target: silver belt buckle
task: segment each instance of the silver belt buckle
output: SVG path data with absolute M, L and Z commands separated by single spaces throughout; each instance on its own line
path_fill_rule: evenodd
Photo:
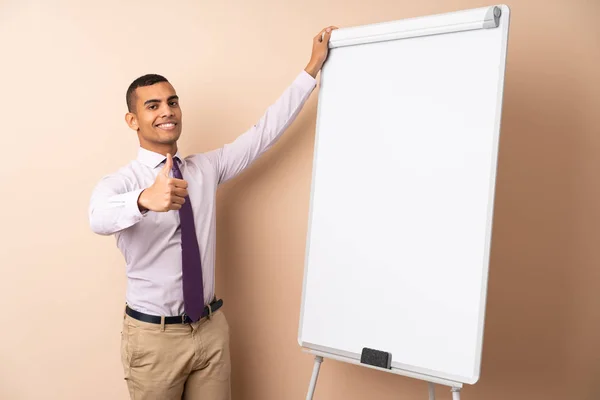
M 182 315 L 182 324 L 185 324 L 185 319 L 186 315 L 185 311 Z

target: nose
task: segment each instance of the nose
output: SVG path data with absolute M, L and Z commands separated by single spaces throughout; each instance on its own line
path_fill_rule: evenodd
M 161 116 L 164 117 L 169 117 L 174 116 L 174 110 L 168 105 L 170 104 L 163 104 L 161 111 Z

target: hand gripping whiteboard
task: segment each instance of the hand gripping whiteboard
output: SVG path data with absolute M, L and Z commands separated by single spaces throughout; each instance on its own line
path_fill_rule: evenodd
M 363 347 L 391 353 L 391 372 L 439 382 L 474 383 L 479 379 L 482 347 L 503 88 L 509 21 L 509 7 L 501 5 L 336 30 L 331 35 L 329 56 L 321 75 L 306 256 L 298 341 L 307 351 L 359 365 Z

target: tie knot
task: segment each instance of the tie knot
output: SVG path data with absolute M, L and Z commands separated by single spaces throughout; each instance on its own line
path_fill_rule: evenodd
M 173 176 L 179 179 L 182 179 L 182 174 L 178 163 L 182 161 L 177 157 L 173 157 L 173 161 L 171 171 L 172 169 L 173 175 Z M 163 161 L 166 162 L 166 161 L 167 160 Z

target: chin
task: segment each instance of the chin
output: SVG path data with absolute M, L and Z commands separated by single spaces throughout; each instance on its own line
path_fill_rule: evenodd
M 179 138 L 181 134 L 181 132 L 175 132 L 169 133 L 163 132 L 159 132 L 158 139 L 161 142 L 170 144 L 176 142 Z
M 168 138 L 161 139 L 160 142 L 164 144 L 169 144 L 169 145 L 173 144 L 177 142 L 179 138 L 179 136 L 176 137 Z

